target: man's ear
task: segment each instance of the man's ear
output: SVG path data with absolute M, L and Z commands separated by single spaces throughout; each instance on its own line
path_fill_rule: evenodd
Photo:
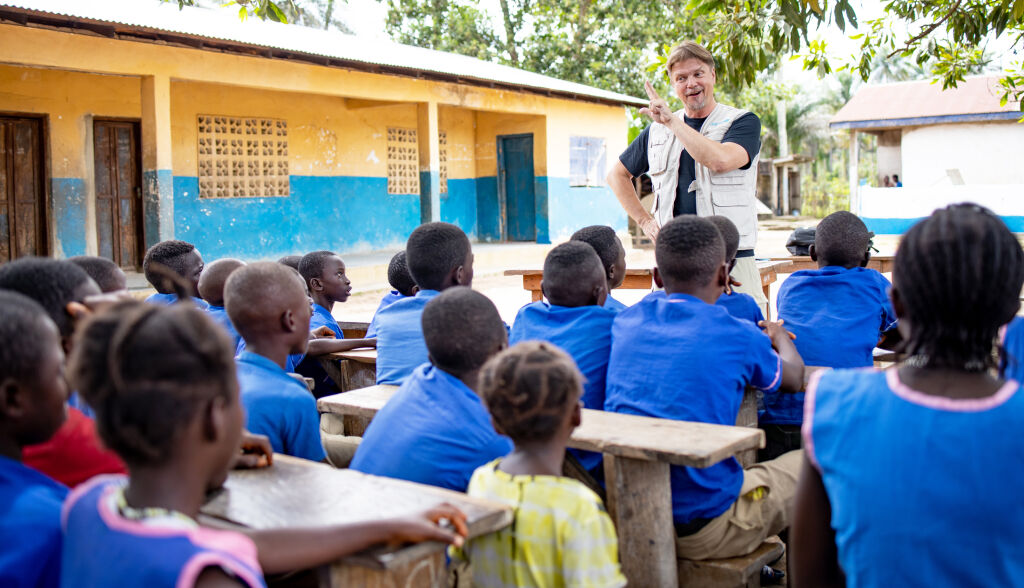
M 652 271 L 652 275 L 654 283 L 658 288 L 664 289 L 663 279 L 660 273 L 658 268 L 655 266 Z
M 814 244 L 810 244 L 812 245 L 809 245 L 808 252 L 810 257 L 813 262 L 817 262 L 818 260 L 817 252 L 816 248 Z

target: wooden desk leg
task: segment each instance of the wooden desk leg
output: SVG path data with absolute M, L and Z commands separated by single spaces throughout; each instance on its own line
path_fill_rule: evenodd
M 673 523 L 669 468 L 668 463 L 630 459 L 605 454 L 604 460 L 609 512 L 617 528 L 619 551 L 623 571 L 631 586 L 665 587 L 677 585 L 676 537 Z
M 531 293 L 532 302 L 537 302 L 542 300 L 543 299 L 543 295 L 542 291 L 538 290 L 532 290 Z
M 399 565 L 391 569 L 374 569 L 342 562 L 331 565 L 328 583 L 321 582 L 321 586 L 337 587 L 390 588 L 444 588 L 447 584 L 447 571 L 445 565 L 445 553 L 443 549 L 437 549 L 428 555 L 413 561 Z
M 766 320 L 771 320 L 771 284 L 777 280 L 777 273 L 773 270 L 772 270 L 762 278 L 762 287 L 763 293 L 767 301 L 765 317 Z
M 757 390 L 751 387 L 747 387 L 745 391 L 739 412 L 737 417 L 736 426 L 745 427 L 757 428 L 758 424 L 757 405 Z M 751 467 L 756 462 L 757 450 L 752 449 L 735 454 L 737 458 L 743 468 Z

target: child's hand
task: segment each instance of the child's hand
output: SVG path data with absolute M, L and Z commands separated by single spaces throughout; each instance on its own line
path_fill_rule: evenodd
M 310 339 L 336 338 L 334 332 L 327 326 L 322 326 L 310 332 Z
M 767 335 L 771 338 L 773 342 L 778 341 L 777 337 L 788 337 L 789 340 L 795 340 L 796 336 L 783 327 L 784 321 L 780 320 L 776 322 L 763 320 L 764 321 L 759 321 L 758 326 L 762 327 L 766 335 Z
M 272 465 L 273 457 L 273 450 L 268 438 L 265 436 L 251 433 L 243 429 L 240 447 L 240 453 L 236 459 L 234 466 L 235 469 L 252 469 L 266 467 Z
M 416 543 L 426 541 L 439 541 L 461 547 L 468 534 L 468 528 L 466 524 L 466 516 L 457 508 L 447 503 L 443 503 L 425 512 L 396 520 L 394 520 L 394 530 L 388 543 L 394 545 L 405 543 Z

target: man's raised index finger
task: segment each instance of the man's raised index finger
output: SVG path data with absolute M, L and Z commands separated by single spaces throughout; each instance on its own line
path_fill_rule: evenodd
M 660 96 L 655 89 L 653 85 L 649 80 L 645 80 L 645 89 L 650 100 L 661 100 Z

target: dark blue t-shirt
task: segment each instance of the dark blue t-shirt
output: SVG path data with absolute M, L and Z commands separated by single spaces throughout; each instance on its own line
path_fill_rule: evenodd
M 613 323 L 612 344 L 607 377 L 605 410 L 642 416 L 734 426 L 747 385 L 769 392 L 777 390 L 781 382 L 782 362 L 772 347 L 770 338 L 751 323 L 733 318 L 724 307 L 708 304 L 693 296 L 655 292 L 634 305 L 618 313 Z M 698 518 L 713 518 L 725 512 L 737 499 L 743 480 L 743 470 L 734 457 L 704 469 L 674 466 L 670 469 L 674 519 L 675 523 L 686 523 Z
M 512 451 L 512 441 L 494 431 L 489 412 L 478 395 L 457 378 L 428 364 L 416 368 L 396 393 L 374 417 L 367 429 L 351 463 L 351 469 L 370 474 L 402 479 L 464 492 L 475 469 Z
M 62 542 L 61 523 L 61 506 L 68 493 L 68 488 L 41 473 L 7 457 L 0 456 L 0 557 L 0 586 L 14 588 L 54 588 L 60 585 L 60 567 Z
M 759 117 L 752 113 L 747 113 L 736 119 L 723 137 L 721 143 L 735 143 L 744 148 L 748 155 L 748 162 L 739 169 L 748 169 L 755 156 L 759 153 L 761 124 Z M 679 177 L 673 215 L 690 214 L 697 214 L 696 199 L 696 191 L 690 191 L 689 187 L 695 179 L 695 161 L 685 148 L 680 156 Z M 618 158 L 633 177 L 638 177 L 649 170 L 648 152 L 648 142 L 650 127 L 648 125 Z M 690 118 L 684 115 L 684 122 L 698 132 L 707 118 Z

